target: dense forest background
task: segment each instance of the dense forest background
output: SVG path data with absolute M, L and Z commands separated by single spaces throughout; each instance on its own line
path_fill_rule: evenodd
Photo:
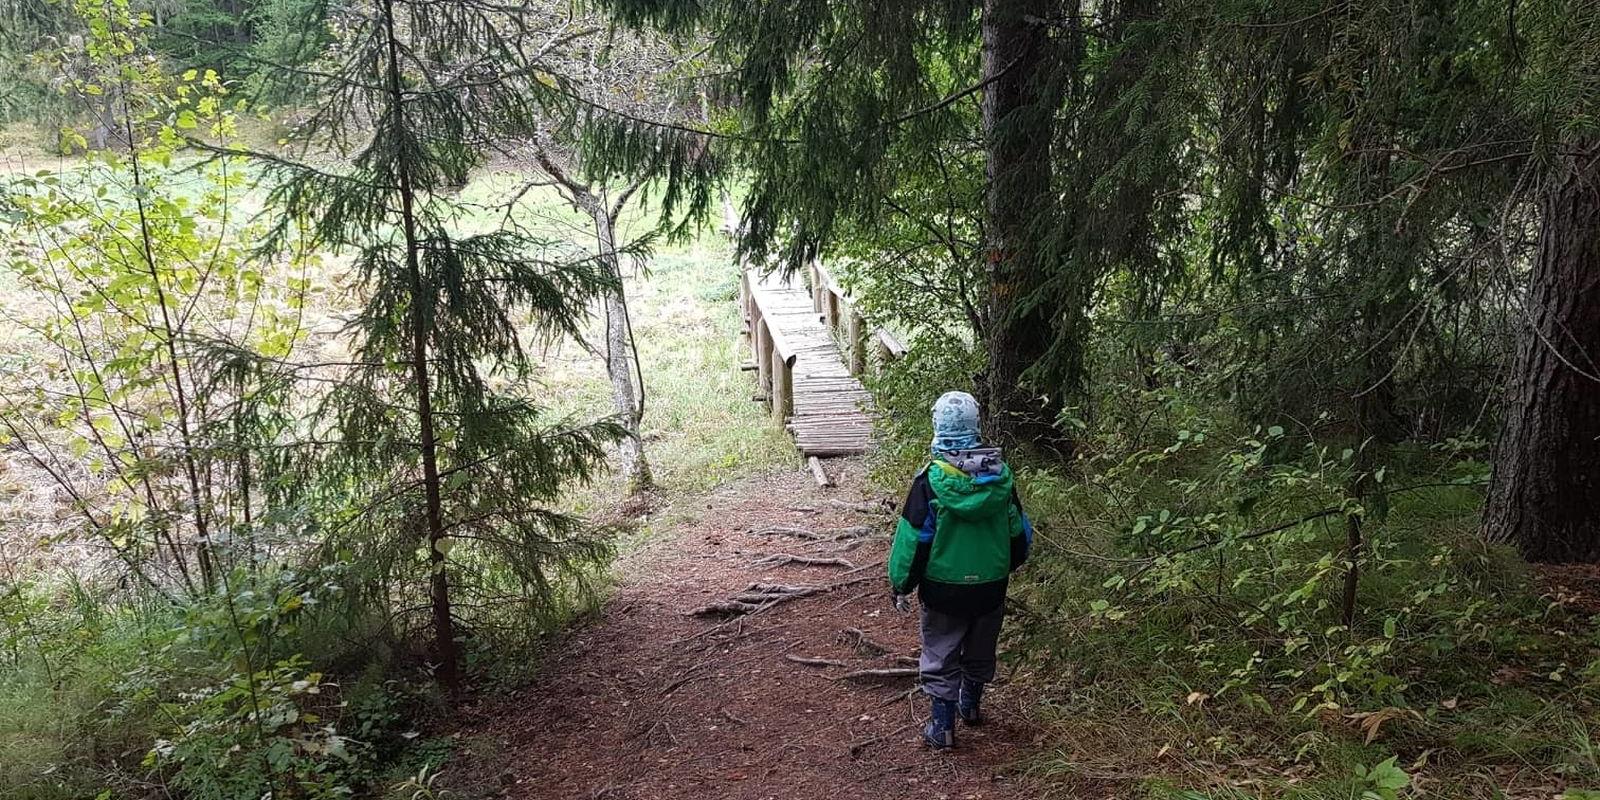
M 550 640 L 605 598 L 613 555 L 652 525 L 636 509 L 788 462 L 784 439 L 740 395 L 733 297 L 740 262 L 796 274 L 824 258 L 874 322 L 904 337 L 910 355 L 875 372 L 875 480 L 890 494 L 925 461 L 932 398 L 958 387 L 983 399 L 989 436 L 1010 449 L 1041 543 L 1013 592 L 1008 669 L 1035 694 L 1045 742 L 1018 769 L 1069 797 L 1115 764 L 1128 796 L 1199 798 L 1591 797 L 1600 787 L 1600 640 L 1590 618 L 1600 604 L 1600 12 L 1594 0 L 1525 2 L 1188 0 L 888 2 L 335 0 L 11 0 L 0 11 L 0 228 L 6 252 L 0 392 L 5 512 L 0 548 L 0 785 L 8 798 L 431 796 L 454 747 L 445 735 L 456 702 L 529 679 Z

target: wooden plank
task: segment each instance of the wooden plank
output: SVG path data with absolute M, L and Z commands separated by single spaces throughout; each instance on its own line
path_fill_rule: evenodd
M 865 363 L 867 324 L 819 264 L 807 271 L 810 286 L 773 275 L 763 277 L 751 271 L 744 272 L 741 289 L 747 286 L 752 347 L 758 352 L 754 360 L 762 397 L 767 398 L 775 421 L 793 434 L 796 447 L 808 459 L 866 453 L 872 436 L 871 398 L 858 380 Z M 843 349 L 834 337 L 835 327 L 851 329 Z M 813 476 L 828 479 L 818 460 Z
M 903 357 L 908 352 L 908 348 L 889 332 L 880 328 L 874 334 L 880 353 L 884 362 L 896 360 Z
M 833 485 L 831 480 L 824 469 L 818 456 L 809 456 L 808 461 L 809 465 L 817 484 L 821 488 L 825 488 Z

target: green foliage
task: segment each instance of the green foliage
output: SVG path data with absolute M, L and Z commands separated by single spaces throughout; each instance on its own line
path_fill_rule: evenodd
M 945 331 L 934 331 L 914 340 L 906 357 L 887 365 L 867 379 L 867 383 L 875 398 L 877 447 L 870 456 L 873 476 L 881 484 L 899 489 L 906 480 L 927 464 L 933 436 L 931 414 L 933 403 L 944 391 L 971 390 L 973 376 L 982 357 L 973 351 L 972 344 Z
M 338 686 L 296 654 L 305 627 L 317 625 L 319 615 L 344 613 L 325 602 L 343 592 L 341 572 L 331 569 L 306 574 L 232 575 L 224 592 L 178 605 L 116 605 L 103 596 L 83 594 L 75 606 L 57 607 L 39 587 L 13 586 L 0 603 L 0 650 L 6 670 L 0 680 L 0 717 L 8 734 L 0 748 L 0 775 L 25 798 L 92 797 L 97 791 L 130 792 L 157 779 L 188 797 L 245 800 L 268 794 L 294 798 L 346 796 L 380 778 L 392 753 L 379 744 L 400 737 L 420 709 L 419 696 L 400 681 L 387 680 L 380 691 L 351 691 Z
M 290 250 L 303 232 L 312 245 L 349 256 L 362 307 L 349 323 L 353 355 L 318 401 L 321 410 L 312 427 L 338 443 L 320 455 L 317 466 L 324 496 L 359 495 L 323 516 L 329 551 L 349 553 L 369 571 L 370 592 L 417 611 L 429 610 L 436 659 L 448 684 L 459 678 L 455 617 L 467 608 L 471 629 L 542 630 L 568 606 L 560 601 L 608 551 L 609 532 L 552 507 L 564 487 L 589 481 L 622 429 L 612 422 L 547 421 L 534 398 L 533 366 L 526 344 L 580 337 L 590 307 L 616 280 L 595 258 L 568 257 L 561 246 L 508 222 L 517 194 L 494 201 L 506 220 L 488 230 L 473 230 L 464 207 L 454 196 L 492 142 L 532 131 L 551 93 L 532 65 L 512 69 L 529 30 L 514 26 L 518 11 L 492 5 L 401 2 L 348 6 L 315 88 L 321 104 L 301 128 L 300 140 L 330 146 L 350 160 L 346 171 L 264 156 L 273 184 L 267 201 L 277 219 L 262 248 L 268 253 Z M 473 600 L 452 606 L 452 588 Z
M 1105 737 L 1125 748 L 1168 746 L 1197 761 L 1266 762 L 1258 778 L 1299 767 L 1319 776 L 1354 775 L 1355 796 L 1404 796 L 1397 764 L 1428 756 L 1406 771 L 1482 796 L 1492 764 L 1513 763 L 1580 780 L 1596 769 L 1571 730 L 1587 731 L 1588 712 L 1553 698 L 1598 696 L 1600 685 L 1584 677 L 1593 636 L 1582 620 L 1541 598 L 1528 570 L 1511 553 L 1476 539 L 1476 513 L 1486 472 L 1472 442 L 1388 451 L 1387 464 L 1366 457 L 1325 420 L 1302 431 L 1242 427 L 1187 390 L 1160 389 L 1132 394 L 1146 424 L 1139 430 L 1116 426 L 1086 441 L 1077 473 L 1069 478 L 1056 469 L 1028 469 L 1018 482 L 1039 529 L 1034 565 L 1016 590 L 1020 667 L 1042 677 L 1050 700 L 1068 720 L 1134 718 L 1143 735 Z M 1358 519 L 1363 536 L 1354 626 L 1342 624 L 1341 602 L 1349 560 L 1348 520 Z M 1305 786 L 1286 796 L 1321 797 Z M 1524 723 L 1538 708 L 1551 717 Z
M 0 401 L 0 432 L 70 498 L 81 527 L 70 534 L 91 536 L 111 550 L 146 588 L 162 594 L 173 588 L 192 596 L 214 591 L 221 574 L 245 563 L 296 524 L 295 483 L 281 479 L 288 461 L 269 450 L 253 459 L 243 449 L 277 443 L 289 430 L 279 407 L 289 391 L 284 366 L 245 375 L 217 353 L 252 348 L 278 359 L 303 335 L 298 326 L 307 283 L 298 273 L 310 262 L 299 255 L 254 263 L 242 243 L 261 233 L 233 205 L 247 189 L 248 171 L 236 160 L 224 159 L 198 166 L 176 162 L 178 143 L 189 134 L 229 137 L 235 125 L 226 90 L 212 73 L 169 77 L 139 58 L 145 25 L 123 7 L 84 4 L 81 9 L 93 34 L 86 55 L 61 52 L 57 58 L 87 58 L 72 89 L 82 97 L 113 97 L 115 116 L 101 123 L 121 129 L 127 146 L 118 152 L 99 151 L 76 170 L 13 176 L 4 186 L 10 224 L 5 264 L 25 297 L 20 326 L 41 358 L 6 363 Z M 86 147 L 88 136 L 67 128 L 62 137 Z M 256 515 L 266 500 L 279 512 Z
M 1396 757 L 1390 758 L 1370 768 L 1363 765 L 1357 765 L 1355 776 L 1361 789 L 1361 800 L 1396 800 L 1400 792 L 1409 785 L 1410 779 L 1406 772 L 1395 765 Z

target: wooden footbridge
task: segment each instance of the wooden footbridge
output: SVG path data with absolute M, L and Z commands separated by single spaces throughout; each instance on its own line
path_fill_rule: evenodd
M 775 422 L 786 426 L 802 455 L 808 458 L 820 484 L 828 481 L 818 459 L 865 453 L 872 434 L 871 399 L 859 380 L 871 362 L 877 365 L 902 357 L 907 348 L 884 329 L 869 329 L 865 319 L 820 263 L 813 263 L 800 283 L 795 276 L 766 275 L 749 268 L 742 273 L 739 300 L 744 322 L 743 335 L 754 358 L 745 368 L 757 372 L 757 400 L 768 403 Z

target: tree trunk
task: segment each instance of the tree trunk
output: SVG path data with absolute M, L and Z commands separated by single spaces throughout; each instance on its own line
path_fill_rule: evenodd
M 1561 174 L 1552 177 L 1542 196 L 1539 249 L 1527 293 L 1526 322 L 1519 345 L 1484 518 L 1484 533 L 1490 540 L 1514 542 L 1528 560 L 1544 562 L 1600 562 L 1600 420 L 1600 254 L 1600 137 L 1570 142 Z
M 641 440 L 642 402 L 634 381 L 633 339 L 615 239 L 615 221 L 602 201 L 585 204 L 594 221 L 601 263 L 615 283 L 615 287 L 606 292 L 604 300 L 606 323 L 606 369 L 611 382 L 614 407 L 627 432 L 620 444 L 621 471 L 627 482 L 629 493 L 636 493 L 651 488 L 653 480 Z
M 450 694 L 457 693 L 461 685 L 459 649 L 455 637 L 444 541 L 446 533 L 443 523 L 441 481 L 437 458 L 437 440 L 431 403 L 431 382 L 428 365 L 428 320 L 424 305 L 428 290 L 421 273 L 418 255 L 421 245 L 414 206 L 416 188 L 409 168 L 403 162 L 398 174 L 402 229 L 406 251 L 406 264 L 411 284 L 411 364 L 418 404 L 418 417 L 430 566 L 430 596 L 438 679 Z M 399 67 L 399 47 L 396 37 L 392 0 L 385 0 L 382 7 L 389 62 L 387 72 L 390 112 L 394 115 L 396 128 L 405 136 L 404 99 Z
M 1055 440 L 1054 419 L 1060 408 L 1059 392 L 1047 387 L 1026 388 L 1023 375 L 1047 353 L 1051 340 L 1051 310 L 1035 300 L 1035 291 L 1047 278 L 1037 222 L 1054 207 L 1051 189 L 1052 92 L 1049 88 L 1049 42 L 1040 20 L 1051 18 L 1055 3 L 1036 0 L 984 0 L 982 23 L 981 74 L 987 84 L 982 99 L 982 123 L 986 149 L 986 256 L 989 272 L 989 312 L 988 363 L 982 386 L 989 435 L 1004 442 Z
M 614 408 L 625 429 L 625 435 L 620 444 L 621 467 L 631 494 L 653 487 L 653 479 L 643 449 L 641 431 L 643 395 L 634 382 L 636 365 L 633 340 L 615 237 L 615 222 L 628 200 L 641 184 L 636 183 L 622 190 L 614 202 L 578 180 L 554 158 L 538 139 L 532 142 L 534 156 L 542 168 L 563 190 L 574 206 L 589 215 L 594 225 L 600 262 L 616 286 L 606 293 L 603 302 L 606 314 L 606 368 L 612 387 Z

